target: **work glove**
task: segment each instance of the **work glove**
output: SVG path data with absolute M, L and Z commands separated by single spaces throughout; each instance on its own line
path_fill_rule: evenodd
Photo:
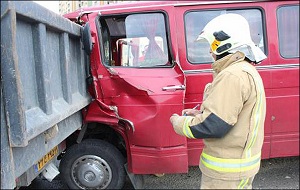
M 170 121 L 172 125 L 174 130 L 178 135 L 185 136 L 183 132 L 183 124 L 185 117 L 183 116 L 179 116 L 178 114 L 174 114 L 170 117 Z

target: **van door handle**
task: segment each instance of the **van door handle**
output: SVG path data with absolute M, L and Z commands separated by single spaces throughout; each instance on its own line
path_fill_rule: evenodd
M 172 86 L 167 86 L 162 88 L 163 91 L 172 91 L 181 90 L 185 90 L 185 85 L 176 85 Z

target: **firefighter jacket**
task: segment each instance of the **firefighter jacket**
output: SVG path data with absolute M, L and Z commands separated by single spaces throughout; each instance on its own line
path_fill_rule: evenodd
M 261 151 L 263 143 L 264 133 L 264 123 L 266 111 L 266 101 L 262 79 L 254 66 L 247 62 L 243 53 L 237 52 L 216 61 L 212 66 L 214 73 L 214 78 L 211 84 L 207 89 L 204 96 L 206 97 L 203 101 L 201 108 L 202 113 L 194 116 L 185 116 L 173 115 L 170 119 L 176 133 L 191 138 L 204 139 L 204 148 L 200 157 L 200 170 L 206 175 L 213 178 L 228 180 L 234 180 L 244 179 L 255 175 L 259 171 L 261 156 Z

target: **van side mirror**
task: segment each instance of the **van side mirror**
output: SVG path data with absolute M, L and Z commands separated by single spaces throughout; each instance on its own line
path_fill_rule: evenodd
M 83 48 L 87 55 L 90 55 L 92 50 L 93 45 L 92 43 L 92 39 L 90 30 L 90 26 L 89 23 L 86 23 L 82 31 L 81 37 L 82 37 Z

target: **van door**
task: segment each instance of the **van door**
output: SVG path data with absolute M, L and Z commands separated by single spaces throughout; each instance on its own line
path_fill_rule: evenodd
M 289 5 L 285 1 L 283 6 L 281 1 L 269 5 L 269 9 L 270 11 L 267 19 L 271 21 L 267 23 L 270 30 L 278 28 L 278 32 L 270 32 L 269 39 L 272 54 L 270 54 L 272 61 L 272 65 L 271 69 L 272 75 L 272 98 L 271 102 L 272 108 L 271 115 L 272 125 L 271 146 L 270 157 L 274 157 L 299 156 L 299 2 L 295 1 Z M 273 18 L 275 14 L 277 18 Z
M 135 129 L 127 134 L 130 153 L 131 158 L 128 158 L 129 164 L 129 170 L 134 173 L 139 174 L 170 173 L 178 173 L 187 172 L 188 168 L 187 161 L 186 138 L 180 136 L 175 133 L 169 119 L 173 113 L 181 114 L 183 107 L 183 98 L 185 89 L 184 82 L 184 76 L 180 67 L 172 61 L 172 54 L 170 48 L 170 38 L 167 32 L 166 16 L 162 13 L 131 14 L 121 15 L 106 15 L 102 12 L 101 16 L 96 21 L 98 33 L 99 44 L 95 43 L 94 48 L 99 50 L 99 61 L 94 67 L 94 76 L 97 76 L 96 82 L 97 88 L 98 100 L 107 105 L 116 107 L 118 117 L 131 121 Z M 93 116 L 97 118 L 97 112 Z M 96 62 L 95 57 L 92 61 Z

